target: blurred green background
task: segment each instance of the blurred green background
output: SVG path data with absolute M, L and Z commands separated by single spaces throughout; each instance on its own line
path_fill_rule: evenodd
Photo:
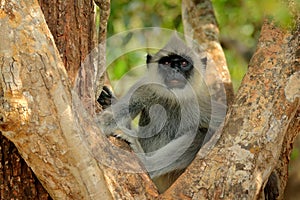
M 275 0 L 266 1 L 254 0 L 249 1 L 245 0 L 214 0 L 212 1 L 220 31 L 220 40 L 224 50 L 228 65 L 235 91 L 237 90 L 244 75 L 247 69 L 247 65 L 254 51 L 258 39 L 264 16 L 270 14 L 276 13 L 276 17 L 284 24 L 289 24 L 289 16 L 287 10 Z M 108 37 L 112 36 L 117 33 L 136 28 L 151 27 L 157 27 L 166 28 L 183 32 L 181 16 L 181 0 L 111 0 L 111 14 L 108 25 Z M 109 74 L 112 81 L 120 79 L 122 75 L 133 67 L 137 66 L 137 63 L 145 63 L 145 56 L 141 56 L 141 52 L 131 52 L 130 54 L 122 56 L 112 64 L 114 66 L 108 68 Z

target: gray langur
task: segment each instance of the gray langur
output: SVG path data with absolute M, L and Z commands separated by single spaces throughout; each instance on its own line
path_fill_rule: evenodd
M 107 135 L 116 135 L 116 129 L 122 130 L 122 134 L 118 136 L 129 142 L 131 146 L 143 163 L 160 192 L 165 191 L 179 176 L 192 161 L 201 147 L 210 137 L 224 118 L 212 115 L 212 103 L 208 88 L 205 83 L 204 78 L 206 67 L 207 57 L 200 58 L 175 34 L 166 45 L 162 49 L 152 56 L 147 54 L 147 72 L 144 77 L 137 82 L 129 91 L 125 96 L 104 110 L 100 117 L 99 121 L 103 132 Z M 133 119 L 139 115 L 140 116 L 137 130 L 132 129 L 130 125 Z M 103 95 L 98 98 L 100 104 L 105 102 Z M 111 97 L 112 95 L 106 90 L 107 94 Z

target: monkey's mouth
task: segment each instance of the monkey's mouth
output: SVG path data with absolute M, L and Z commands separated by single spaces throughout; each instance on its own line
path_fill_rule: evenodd
M 186 84 L 186 80 L 184 79 L 185 80 L 177 79 L 173 79 L 169 80 L 166 80 L 166 84 L 168 87 L 169 88 L 184 88 L 184 87 Z

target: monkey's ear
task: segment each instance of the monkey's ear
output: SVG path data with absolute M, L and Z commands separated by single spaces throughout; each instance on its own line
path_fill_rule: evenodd
M 152 56 L 153 55 L 147 54 L 146 63 L 149 64 L 151 62 Z

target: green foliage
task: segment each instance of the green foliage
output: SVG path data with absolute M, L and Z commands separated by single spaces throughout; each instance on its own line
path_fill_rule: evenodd
M 295 147 L 296 148 L 293 148 L 291 155 L 291 160 L 295 160 L 299 159 L 299 148 Z
M 108 72 L 110 75 L 110 79 L 113 80 L 119 80 L 123 75 L 124 74 L 130 70 L 131 68 L 132 67 L 146 63 L 145 60 L 146 59 L 145 52 L 138 51 L 134 51 L 124 55 L 119 58 L 114 62 L 110 65 L 114 67 L 108 67 Z M 132 63 L 132 65 L 128 65 L 131 63 Z
M 263 12 L 260 12 L 257 8 L 257 0 L 248 1 L 236 0 L 212 0 L 215 11 L 216 17 L 219 25 L 220 31 L 222 37 L 226 37 L 238 39 L 238 40 L 243 42 L 243 44 L 249 47 L 253 47 L 256 43 L 259 32 L 262 22 Z
M 163 0 L 165 1 L 157 0 L 119 0 L 117 1 L 111 1 L 111 14 L 110 19 L 108 25 L 108 37 L 116 33 L 131 29 L 147 27 L 162 27 L 180 31 L 182 32 L 181 13 L 181 0 Z
M 247 70 L 247 65 L 248 63 L 237 53 L 233 51 L 226 49 L 224 49 L 224 51 L 227 63 L 228 63 L 228 68 L 230 72 L 232 83 L 233 83 L 234 91 L 237 91 L 240 84 L 242 78 L 246 72 Z
M 249 1 L 243 0 L 212 0 L 220 30 L 221 41 L 226 40 L 232 41 L 247 50 L 247 56 L 238 48 L 224 46 L 225 54 L 235 90 L 237 89 L 243 76 L 247 69 L 247 65 L 257 43 L 264 17 L 272 14 L 281 25 L 286 26 L 291 25 L 291 18 L 287 9 L 283 6 L 282 1 L 277 1 L 273 0 L 267 1 L 253 0 Z M 158 27 L 171 29 L 183 32 L 181 17 L 181 0 L 119 0 L 117 1 L 111 1 L 111 14 L 108 26 L 108 37 L 120 32 L 136 28 L 151 27 Z M 144 57 L 138 57 L 141 54 L 133 52 L 123 56 L 117 61 L 113 63 L 113 69 L 109 69 L 111 79 L 118 79 L 127 71 L 141 62 Z
M 161 27 L 179 31 L 181 33 L 183 29 L 181 19 L 181 0 L 166 0 L 162 1 L 156 0 L 119 0 L 117 1 L 111 1 L 111 14 L 109 19 L 108 28 L 108 37 L 112 36 L 117 33 L 133 29 L 147 27 Z M 146 52 L 142 53 L 137 51 L 138 52 L 132 52 L 122 56 L 116 61 L 109 66 L 108 70 L 111 80 L 116 80 L 120 79 L 122 75 L 132 68 L 138 65 L 145 64 L 145 56 Z M 122 46 L 127 44 L 123 41 L 124 44 L 120 44 L 120 50 Z
M 262 24 L 262 12 L 255 8 L 256 1 L 227 0 L 212 0 L 213 4 L 220 31 L 221 41 L 227 39 L 233 40 L 248 49 L 249 53 L 253 52 L 255 46 L 259 36 L 260 28 Z M 227 48 L 229 49 L 224 49 L 225 55 L 235 91 L 236 91 L 240 83 L 242 78 L 247 70 L 247 64 L 249 59 L 244 58 L 241 54 L 239 49 L 235 49 L 235 47 Z
M 272 15 L 275 21 L 280 25 L 286 27 L 291 26 L 292 20 L 290 13 L 283 1 L 271 0 L 267 1 L 255 0 L 248 1 L 244 0 L 212 0 L 221 35 L 221 43 L 223 39 L 233 39 L 249 51 L 250 55 L 253 53 L 259 37 L 260 31 L 264 18 Z M 243 76 L 247 70 L 247 65 L 251 56 L 246 58 L 238 48 L 230 48 L 228 49 L 224 49 L 229 69 L 235 90 L 237 89 Z

